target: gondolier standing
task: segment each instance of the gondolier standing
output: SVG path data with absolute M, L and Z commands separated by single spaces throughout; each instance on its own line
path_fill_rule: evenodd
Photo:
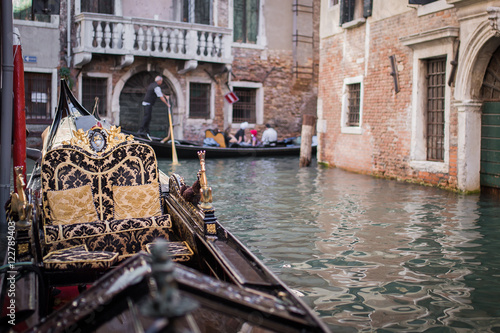
M 152 109 L 158 97 L 164 103 L 170 108 L 169 100 L 169 96 L 163 94 L 160 87 L 164 79 L 160 76 L 156 76 L 155 81 L 148 86 L 145 96 L 143 100 L 142 104 L 144 108 L 144 114 L 141 125 L 138 132 L 138 136 L 147 136 L 151 140 L 149 133 L 149 126 L 152 116 Z

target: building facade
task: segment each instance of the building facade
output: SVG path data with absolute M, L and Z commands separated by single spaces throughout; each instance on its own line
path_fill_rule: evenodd
M 436 185 L 455 190 L 470 192 L 500 187 L 499 101 L 498 89 L 500 44 L 500 1 L 472 0 L 322 0 L 320 26 L 320 63 L 317 128 L 319 140 L 318 160 L 329 165 L 357 172 L 390 178 Z
M 20 31 L 25 59 L 25 72 L 27 120 L 35 136 L 49 123 L 56 107 L 58 80 L 61 75 L 68 78 L 77 97 L 89 111 L 97 112 L 104 119 L 127 130 L 137 131 L 144 111 L 141 104 L 147 87 L 157 74 L 164 77 L 162 89 L 171 98 L 174 133 L 176 139 L 202 140 L 206 129 L 231 129 L 234 133 L 242 122 L 247 122 L 261 133 L 267 123 L 274 124 L 281 138 L 300 135 L 303 114 L 316 112 L 318 68 L 319 60 L 319 0 L 149 0 L 118 0 L 106 1 L 60 0 L 58 8 L 45 8 L 36 12 L 38 0 L 26 1 L 14 1 L 14 24 Z M 150 129 L 151 134 L 160 137 L 167 136 L 169 126 L 167 109 L 163 103 L 155 103 Z M 235 103 L 224 97 L 231 91 L 239 98 Z

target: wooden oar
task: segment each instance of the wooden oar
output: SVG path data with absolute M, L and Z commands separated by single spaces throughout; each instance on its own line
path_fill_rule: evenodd
M 178 160 L 175 145 L 175 143 L 173 131 L 173 126 L 172 122 L 171 109 L 169 105 L 168 108 L 168 112 L 170 128 L 170 133 L 172 145 L 172 164 L 174 165 L 179 165 Z

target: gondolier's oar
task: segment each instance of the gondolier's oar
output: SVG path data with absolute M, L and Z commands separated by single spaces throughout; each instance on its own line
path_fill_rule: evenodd
M 175 165 L 179 164 L 178 161 L 175 145 L 175 143 L 173 131 L 173 126 L 172 122 L 171 109 L 169 104 L 168 107 L 168 111 L 169 121 L 170 133 L 172 145 L 172 163 Z

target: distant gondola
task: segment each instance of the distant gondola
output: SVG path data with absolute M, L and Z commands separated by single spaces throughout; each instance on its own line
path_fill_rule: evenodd
M 175 147 L 178 158 L 189 159 L 197 158 L 197 151 L 204 150 L 209 158 L 226 158 L 249 157 L 263 157 L 286 156 L 299 156 L 301 147 L 299 144 L 295 144 L 292 139 L 279 141 L 275 146 L 240 146 L 226 147 L 203 145 L 205 144 L 183 140 L 175 140 Z M 136 137 L 137 140 L 148 144 L 154 149 L 157 156 L 161 158 L 172 158 L 172 150 L 171 141 L 161 142 L 161 138 L 153 137 L 149 140 L 148 138 Z M 316 144 L 312 148 L 312 153 L 316 153 Z M 123 132 L 134 134 L 133 132 L 127 132 Z

